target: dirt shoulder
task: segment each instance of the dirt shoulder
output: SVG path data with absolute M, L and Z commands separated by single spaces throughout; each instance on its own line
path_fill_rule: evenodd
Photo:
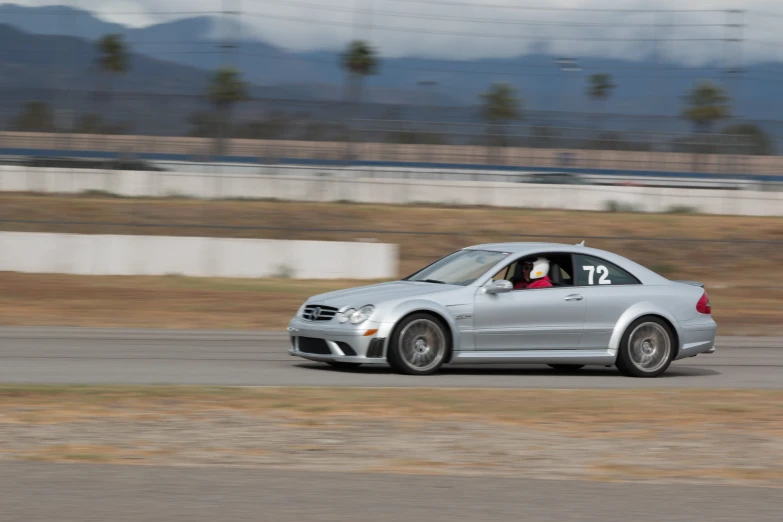
M 47 274 L 0 273 L 0 326 L 60 326 L 201 329 L 283 330 L 300 305 L 311 295 L 374 282 L 353 280 L 317 281 L 282 279 L 273 280 L 192 278 L 172 276 L 152 277 L 106 277 Z M 783 288 L 747 287 L 709 288 L 714 319 L 718 322 L 720 335 L 783 335 Z
M 388 242 L 400 245 L 400 275 L 405 275 L 458 248 L 478 242 L 544 240 L 568 243 L 580 241 L 587 236 L 620 237 L 624 239 L 590 239 L 587 244 L 625 255 L 672 279 L 702 280 L 707 285 L 720 335 L 783 335 L 783 285 L 774 277 L 783 261 L 783 245 L 774 243 L 750 243 L 737 241 L 783 241 L 783 218 L 557 211 L 513 209 L 304 203 L 268 201 L 203 201 L 184 199 L 139 199 L 98 196 L 69 197 L 0 193 L 0 230 L 128 234 L 160 234 Z M 20 326 L 44 325 L 118 327 L 282 329 L 304 299 L 317 293 L 369 283 L 364 281 L 224 280 L 175 277 L 101 277 L 0 273 L 0 324 Z M 719 240 L 735 242 L 705 243 L 700 240 Z M 659 238 L 653 241 L 640 241 L 638 237 Z M 541 235 L 535 238 L 521 237 L 517 234 Z M 675 237 L 681 241 L 662 240 Z
M 4 387 L 0 391 L 0 459 L 128 463 L 133 464 L 252 466 L 290 469 L 559 478 L 783 486 L 783 391 L 626 391 L 620 396 L 614 391 L 464 390 L 375 389 L 239 388 L 146 387 L 142 388 Z
M 188 199 L 142 199 L 96 196 L 62 196 L 0 193 L 0 230 L 114 234 L 141 234 L 355 241 L 370 240 L 400 244 L 400 274 L 406 274 L 457 248 L 472 244 L 501 241 L 548 241 L 576 243 L 587 237 L 605 238 L 587 240 L 589 246 L 608 249 L 629 257 L 669 277 L 680 279 L 706 278 L 709 282 L 769 282 L 769 271 L 783 261 L 782 245 L 763 245 L 743 243 L 697 243 L 701 240 L 783 241 L 783 218 L 573 211 L 410 205 L 402 206 L 245 200 L 207 201 Z M 655 241 L 638 241 L 641 237 L 659 239 Z M 681 238 L 676 243 L 662 238 Z

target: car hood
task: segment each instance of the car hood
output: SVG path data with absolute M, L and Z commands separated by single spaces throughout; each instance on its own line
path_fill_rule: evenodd
M 391 300 L 421 296 L 429 294 L 451 291 L 459 287 L 452 285 L 432 283 L 401 281 L 395 281 L 335 291 L 317 295 L 308 299 L 308 303 L 317 304 L 339 308 L 345 306 L 360 307 L 368 304 L 377 305 L 382 302 Z

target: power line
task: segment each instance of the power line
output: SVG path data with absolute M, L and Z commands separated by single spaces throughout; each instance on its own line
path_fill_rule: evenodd
M 121 11 L 101 11 L 101 14 L 114 16 L 119 15 L 216 15 L 221 13 L 221 11 L 216 11 L 211 11 Z M 69 16 L 93 16 L 92 12 L 72 11 L 63 11 L 39 9 L 21 12 L 19 10 L 5 9 L 0 9 L 0 14 L 12 14 L 24 16 L 46 15 Z
M 145 53 L 155 52 L 157 54 L 217 54 L 221 53 L 219 41 L 197 41 L 146 41 L 132 42 L 133 46 L 140 47 L 163 46 L 214 47 L 214 50 L 156 50 L 146 49 Z M 434 69 L 430 67 L 422 67 L 391 65 L 387 63 L 383 67 L 396 69 L 430 71 L 434 73 L 442 72 L 447 73 L 497 75 L 527 76 L 523 73 L 515 73 L 498 70 L 454 69 Z M 711 71 L 712 67 L 704 66 L 685 67 L 681 66 L 666 66 L 654 68 L 647 66 L 619 66 L 612 66 L 612 70 L 623 71 L 645 71 L 649 70 L 664 71 L 678 71 L 696 74 L 701 70 Z M 244 52 L 243 55 L 269 58 L 274 59 L 303 61 L 314 63 L 333 63 L 332 61 L 289 54 L 296 52 L 280 49 L 286 54 L 278 55 L 267 53 L 260 53 Z M 539 64 L 522 63 L 513 65 L 514 69 L 550 69 L 554 66 L 548 64 Z M 411 60 L 450 64 L 457 60 L 426 58 L 416 58 Z M 589 58 L 582 58 L 582 67 L 589 67 Z M 772 74 L 783 74 L 783 72 L 773 71 L 767 71 Z M 12 48 L 5 48 L 5 51 L 23 50 Z M 770 45 L 776 45 L 771 42 L 760 42 Z
M 765 18 L 783 18 L 783 13 L 775 13 L 767 11 L 750 10 L 746 10 L 744 14 L 751 16 L 762 16 Z
M 399 70 L 420 71 L 435 74 L 443 73 L 452 74 L 508 76 L 517 77 L 561 77 L 560 72 L 544 73 L 529 73 L 508 71 L 476 70 L 444 69 L 435 69 L 431 67 L 422 67 L 387 64 L 383 66 L 388 69 Z M 273 59 L 300 61 L 312 63 L 336 64 L 336 62 L 328 60 L 299 56 L 283 56 L 260 53 L 246 52 L 245 56 L 263 57 Z M 514 67 L 515 69 L 524 68 L 530 68 L 553 69 L 555 66 L 550 66 L 530 64 L 521 64 Z M 661 68 L 653 70 L 649 68 L 637 67 L 639 68 L 628 68 L 625 70 L 639 70 L 639 71 L 650 70 L 656 73 L 662 70 L 678 70 L 678 68 Z M 655 76 L 647 75 L 635 75 L 623 75 L 623 78 L 652 78 Z M 699 78 L 709 78 L 714 79 L 719 77 L 714 73 L 711 75 L 698 75 Z M 658 77 L 667 78 L 683 78 L 683 75 L 666 75 Z M 681 69 L 686 72 L 691 72 L 687 69 Z
M 349 22 L 319 20 L 281 15 L 275 15 L 263 13 L 247 12 L 249 16 L 269 18 L 280 20 L 325 25 L 371 28 L 381 30 L 413 33 L 458 36 L 521 40 L 581 41 L 632 42 L 654 42 L 656 38 L 640 38 L 636 37 L 626 38 L 582 37 L 564 37 L 542 36 L 508 35 L 446 31 L 441 31 L 425 28 L 400 27 L 363 24 L 356 24 Z M 714 38 L 671 38 L 666 40 L 670 42 L 703 41 L 722 41 L 724 38 L 716 37 Z
M 724 12 L 726 9 L 651 9 L 633 8 L 629 9 L 615 8 L 591 8 L 552 6 L 507 5 L 493 4 L 481 4 L 452 0 L 393 0 L 391 1 L 414 3 L 419 4 L 444 5 L 451 6 L 472 7 L 480 9 L 509 9 L 539 11 L 566 11 L 599 12 L 636 13 L 668 12 L 672 13 L 687 13 Z
M 535 40 L 611 42 L 659 42 L 658 38 L 628 37 L 624 38 L 591 37 L 579 36 L 571 37 L 516 35 L 445 31 L 395 26 L 363 25 L 363 27 L 391 31 L 502 39 Z M 477 19 L 457 17 L 445 17 L 388 11 L 376 11 L 377 14 L 412 18 L 522 25 L 556 25 L 594 27 L 600 27 L 608 25 L 596 22 L 571 22 L 525 21 L 490 19 Z M 686 10 L 570 8 L 550 7 L 508 6 L 489 5 L 481 7 L 507 7 L 517 9 L 556 10 L 618 12 L 725 12 L 725 10 Z M 358 26 L 353 23 L 330 20 L 317 20 L 299 17 L 255 12 L 244 12 L 250 16 L 297 22 L 338 26 Z M 268 3 L 315 8 L 336 12 L 350 12 L 356 10 L 306 2 L 267 0 Z M 691 42 L 700 41 L 706 42 L 725 40 L 718 37 L 712 38 L 700 37 L 684 38 L 666 38 L 667 41 Z M 145 14 L 218 14 L 214 11 L 153 11 Z M 726 24 L 661 24 L 667 27 L 720 27 Z M 422 0 L 421 2 L 445 5 L 479 5 L 463 2 L 440 0 Z M 615 27 L 652 27 L 652 24 L 609 24 Z M 135 45 L 157 45 L 158 42 L 134 42 Z M 116 11 L 111 14 L 140 14 L 142 13 Z M 159 42 L 162 44 L 188 44 L 190 42 Z M 49 11 L 54 14 L 63 14 L 58 11 Z M 40 10 L 31 14 L 43 14 Z M 768 45 L 776 45 L 770 41 Z M 411 0 L 396 0 L 401 2 Z M 6 12 L 10 10 L 0 10 Z
M 265 0 L 264 4 L 273 4 L 309 8 L 337 12 L 350 12 L 373 13 L 379 15 L 407 18 L 446 21 L 454 21 L 478 23 L 494 23 L 504 25 L 544 25 L 578 27 L 602 27 L 609 24 L 597 22 L 577 22 L 542 20 L 511 20 L 494 18 L 489 19 L 420 14 L 407 12 L 380 10 L 356 9 L 306 2 L 278 0 Z M 705 24 L 663 24 L 667 27 L 720 27 L 724 24 Z M 612 27 L 635 28 L 651 27 L 651 24 L 621 24 L 611 23 Z
M 116 91 L 115 96 L 128 100 L 153 99 L 159 98 L 163 100 L 177 98 L 188 100 L 207 100 L 207 95 L 201 92 L 185 94 L 180 92 L 130 91 Z M 328 99 L 310 100 L 295 98 L 261 96 L 250 98 L 250 102 L 260 102 L 279 107 L 283 104 L 292 105 L 303 105 L 329 107 L 340 106 L 341 101 Z M 603 116 L 634 122 L 667 121 L 680 118 L 667 114 L 654 114 L 644 113 L 634 114 L 612 113 L 601 112 Z M 486 123 L 470 123 L 465 121 L 455 122 L 447 120 L 396 120 L 392 119 L 378 120 L 360 119 L 356 121 L 370 122 L 375 121 L 391 123 L 402 123 L 410 121 L 420 124 L 468 127 L 480 127 Z M 529 109 L 525 112 L 532 118 L 558 117 L 562 111 Z M 18 99 L 17 92 L 29 93 L 30 89 L 18 88 L 0 89 L 0 99 L 4 100 L 13 99 Z M 88 97 L 94 93 L 95 89 L 80 88 L 72 91 L 72 93 Z M 581 131 L 592 130 L 588 127 L 578 127 L 558 126 L 561 130 L 572 131 Z M 591 111 L 577 111 L 571 114 L 577 118 L 586 115 L 597 114 Z M 471 105 L 460 105 L 457 110 L 462 111 L 461 117 L 471 110 Z M 624 132 L 633 133 L 654 133 L 658 131 L 625 129 Z M 55 88 L 44 88 L 38 90 L 43 92 L 54 91 L 69 91 L 69 89 Z M 762 122 L 782 123 L 778 120 L 773 120 L 755 119 Z M 526 125 L 510 125 L 509 127 L 526 127 Z M 329 123 L 326 119 L 323 123 Z
M 561 75 L 558 73 L 547 73 L 541 74 L 522 72 L 516 72 L 509 70 L 487 70 L 422 67 L 393 64 L 386 62 L 383 67 L 388 69 L 397 70 L 420 71 L 435 74 L 448 74 L 523 77 L 555 77 Z M 616 66 L 611 69 L 617 71 L 650 71 L 656 75 L 661 71 L 680 71 L 686 74 L 673 74 L 661 76 L 655 76 L 639 74 L 622 75 L 623 78 L 633 79 L 658 77 L 671 79 L 676 78 L 686 78 L 690 75 L 699 75 L 698 78 L 718 78 L 717 73 L 707 66 L 695 67 L 680 67 L 676 66 L 652 67 Z M 288 54 L 283 55 L 266 53 L 243 52 L 241 56 L 266 58 L 276 60 L 336 65 L 335 61 Z M 155 55 L 220 55 L 223 51 L 219 49 L 212 50 L 155 50 Z M 542 64 L 522 64 L 514 64 L 513 69 L 539 69 L 550 70 L 555 66 Z M 146 43 L 144 45 L 172 45 L 171 41 L 170 42 Z M 783 71 L 764 71 L 765 74 L 783 75 Z M 453 63 L 453 61 L 432 59 L 427 62 Z M 192 42 L 196 44 L 215 46 L 217 43 L 207 42 Z M 706 76 L 698 73 L 703 70 L 713 73 Z M 189 42 L 179 42 L 173 45 L 189 45 Z M 582 68 L 586 68 L 585 63 Z
M 754 24 L 751 29 L 755 32 L 766 32 L 771 34 L 780 35 L 780 28 L 776 28 L 764 25 Z
M 754 39 L 753 38 L 749 39 L 744 39 L 745 42 L 759 45 L 763 45 L 775 47 L 779 48 L 781 46 L 781 42 L 777 42 L 769 40 L 758 39 Z

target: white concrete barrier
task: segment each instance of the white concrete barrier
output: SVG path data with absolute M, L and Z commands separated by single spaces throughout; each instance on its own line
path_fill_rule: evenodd
M 229 198 L 274 199 L 324 202 L 345 200 L 363 203 L 435 203 L 580 210 L 605 210 L 612 200 L 643 212 L 665 212 L 674 206 L 687 206 L 700 213 L 738 215 L 783 216 L 783 192 L 768 191 L 584 185 L 551 185 L 494 181 L 470 181 L 356 177 L 354 172 L 293 167 L 266 167 L 254 174 L 231 173 L 221 174 L 171 172 L 122 171 L 34 168 L 0 166 L 0 191 L 33 191 L 53 193 L 78 193 L 86 191 L 105 191 L 124 196 L 166 197 L 175 195 L 200 198 Z
M 198 237 L 181 237 L 134 235 L 105 235 L 11 232 L 0 232 L 0 271 L 89 275 L 161 275 L 174 274 L 199 277 L 254 278 L 283 276 L 301 279 L 383 279 L 398 277 L 398 247 L 394 244 L 373 243 Z

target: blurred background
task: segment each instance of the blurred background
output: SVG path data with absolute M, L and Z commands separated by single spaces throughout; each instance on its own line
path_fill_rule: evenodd
M 758 183 L 747 175 L 779 175 L 783 112 L 778 95 L 783 76 L 778 25 L 783 19 L 783 9 L 763 0 L 730 4 L 721 0 L 685 4 L 671 1 L 515 3 L 473 0 L 287 0 L 251 1 L 233 0 L 101 2 L 83 0 L 54 5 L 43 0 L 0 4 L 0 152 L 5 163 L 51 164 L 52 158 L 122 160 L 112 167 L 181 170 L 183 161 L 232 164 L 276 163 L 381 162 L 387 166 L 535 167 L 536 172 L 558 171 L 556 182 L 592 181 L 564 174 L 612 175 L 639 182 L 639 171 L 658 174 L 699 173 L 704 185 L 721 175 Z
M 376 242 L 400 246 L 392 261 L 367 277 L 397 277 L 466 244 L 524 239 L 587 243 L 629 256 L 669 277 L 703 280 L 716 291 L 716 303 L 737 307 L 730 317 L 743 334 L 780 312 L 779 304 L 739 302 L 759 300 L 758 287 L 781 296 L 767 274 L 783 259 L 783 232 L 776 218 L 783 215 L 783 107 L 778 98 L 783 79 L 782 5 L 762 0 L 743 2 L 720 0 L 683 3 L 670 0 L 510 2 L 506 0 L 312 0 L 73 1 L 21 0 L 0 5 L 0 229 L 7 232 L 117 234 Z M 303 278 L 306 255 L 292 254 L 264 271 L 203 272 L 199 274 Z M 73 263 L 76 268 L 36 264 L 44 272 L 119 274 Z M 21 255 L 0 261 L 1 270 L 28 271 L 34 263 Z M 94 267 L 115 258 L 96 249 Z M 147 248 L 134 264 L 153 263 Z M 436 211 L 457 206 L 472 214 Z M 38 234 L 23 241 L 56 241 Z M 346 268 L 336 275 L 349 279 L 357 275 Z M 6 252 L 34 252 L 32 244 Z
M 781 500 L 767 489 L 783 485 L 783 361 L 783 287 L 777 274 L 783 261 L 783 1 L 770 0 L 18 0 L 0 4 L 0 382 L 0 457 L 10 472 L 0 477 L 4 520 L 142 520 L 157 519 L 222 520 L 230 513 L 264 513 L 268 519 L 380 519 L 519 520 L 594 520 L 686 520 L 746 520 L 780 522 Z M 643 386 L 610 368 L 581 369 L 577 375 L 543 369 L 459 369 L 423 382 L 374 369 L 341 372 L 290 358 L 285 328 L 300 305 L 312 295 L 405 276 L 458 248 L 480 243 L 543 240 L 608 249 L 670 278 L 704 282 L 718 327 L 717 353 L 680 362 L 663 378 Z M 68 390 L 60 384 L 166 384 L 142 391 Z M 163 467 L 50 467 L 44 462 L 157 464 Z M 242 390 L 177 391 L 172 384 L 248 386 Z M 258 470 L 188 470 L 188 464 L 258 466 Z M 571 480 L 509 483 L 492 476 Z M 439 475 L 474 475 L 475 481 L 448 481 Z M 452 386 L 503 387 L 457 393 Z M 383 478 L 385 472 L 425 475 Z M 514 388 L 559 388 L 558 393 Z M 332 470 L 362 472 L 335 477 Z
M 0 261 L 2 271 L 113 275 L 173 273 L 222 277 L 306 278 L 313 274 L 343 279 L 400 277 L 465 244 L 513 240 L 581 241 L 631 257 L 668 277 L 702 280 L 714 291 L 716 316 L 730 333 L 778 331 L 782 287 L 771 282 L 769 274 L 783 259 L 783 169 L 782 38 L 783 6 L 768 1 L 671 1 L 511 2 L 504 0 L 273 0 L 72 1 L 54 5 L 46 0 L 0 4 L 0 227 L 4 232 L 138 235 L 333 241 L 341 260 L 349 242 L 392 244 L 399 248 L 363 272 L 349 263 L 327 275 L 317 255 L 294 249 L 284 258 L 255 253 L 242 270 L 202 269 L 188 272 L 173 247 L 94 247 L 61 246 L 62 255 L 38 259 L 36 251 L 50 251 L 69 237 L 28 235 Z M 56 321 L 75 322 L 67 305 Z M 263 326 L 284 327 L 287 307 L 274 322 Z M 303 296 L 290 286 L 292 311 Z M 182 326 L 201 325 L 203 319 L 194 314 Z M 121 255 L 133 269 L 114 266 Z M 231 249 L 218 250 L 234 263 Z M 193 253 L 206 264 L 210 256 Z

